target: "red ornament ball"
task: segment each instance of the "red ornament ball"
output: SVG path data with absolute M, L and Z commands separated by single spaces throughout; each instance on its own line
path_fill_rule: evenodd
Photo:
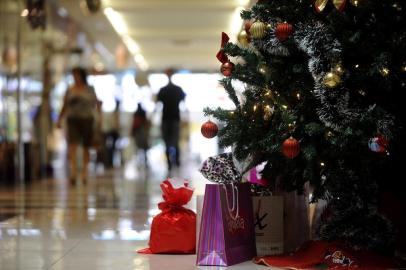
M 208 138 L 212 138 L 216 136 L 218 132 L 218 128 L 217 124 L 214 123 L 209 120 L 203 124 L 202 124 L 201 128 L 201 132 L 204 137 Z
M 284 41 L 289 38 L 289 36 L 293 34 L 294 30 L 292 25 L 288 23 L 278 23 L 275 30 L 275 34 L 276 36 L 279 41 Z
M 282 147 L 282 154 L 288 158 L 292 159 L 299 155 L 300 151 L 300 145 L 298 141 L 295 138 L 291 137 L 290 137 L 283 142 Z
M 220 70 L 223 75 L 227 77 L 230 77 L 231 75 L 235 65 L 231 62 L 227 61 L 229 62 L 227 62 L 221 65 L 221 69 Z
M 377 135 L 379 136 L 370 139 L 368 145 L 371 151 L 379 153 L 382 153 L 386 151 L 389 145 L 389 141 L 383 136 L 381 135 Z
M 248 20 L 250 21 L 246 21 L 244 25 L 244 29 L 249 36 L 250 34 L 250 29 L 253 23 L 253 20 Z

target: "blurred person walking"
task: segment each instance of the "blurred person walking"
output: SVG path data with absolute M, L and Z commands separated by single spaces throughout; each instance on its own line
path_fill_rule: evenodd
M 136 153 L 138 154 L 141 150 L 142 151 L 144 162 L 144 166 L 148 168 L 148 161 L 147 152 L 149 148 L 149 136 L 150 122 L 147 117 L 146 112 L 139 102 L 137 109 L 133 114 L 132 129 L 132 133 L 135 143 L 137 149 Z
M 89 148 L 92 146 L 94 133 L 95 117 L 96 108 L 100 115 L 100 105 L 98 101 L 93 87 L 89 86 L 87 82 L 87 73 L 85 69 L 76 66 L 72 71 L 74 83 L 66 92 L 64 97 L 63 104 L 57 123 L 57 127 L 62 127 L 62 119 L 66 117 L 67 129 L 68 155 L 70 174 L 70 182 L 72 185 L 76 184 L 77 176 L 77 157 L 76 153 L 78 145 L 82 145 L 83 149 L 83 153 L 81 179 L 85 185 L 87 181 L 87 169 L 90 158 Z
M 120 137 L 121 124 L 120 121 L 120 106 L 121 102 L 118 100 L 116 100 L 116 106 L 114 111 L 109 119 L 111 121 L 105 121 L 103 124 L 105 125 L 109 123 L 108 128 L 105 132 L 105 139 L 106 157 L 105 164 L 107 168 L 111 168 L 114 167 L 115 163 L 115 159 L 117 148 L 117 142 L 119 141 Z M 122 162 L 121 153 L 120 154 L 120 162 Z
M 179 106 L 180 102 L 184 100 L 186 95 L 182 89 L 182 88 L 172 83 L 172 76 L 175 71 L 171 67 L 165 71 L 169 81 L 167 85 L 160 89 L 157 97 L 157 101 L 163 103 L 163 108 L 161 128 L 162 136 L 165 143 L 166 149 L 166 154 L 168 166 L 168 170 L 171 171 L 173 165 L 179 168 L 180 164 L 179 137 L 180 137 L 180 113 Z

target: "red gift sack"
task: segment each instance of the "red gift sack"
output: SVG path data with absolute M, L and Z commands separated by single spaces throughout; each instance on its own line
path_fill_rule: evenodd
M 196 236 L 196 214 L 192 211 L 183 207 L 186 204 L 190 201 L 193 193 L 193 189 L 189 188 L 186 182 L 184 186 L 179 188 L 174 188 L 169 180 L 166 180 L 160 185 L 163 193 L 164 202 L 161 202 L 157 205 L 162 212 L 153 218 L 151 229 L 151 234 L 148 248 L 140 250 L 137 253 L 152 254 L 150 253 L 195 254 Z

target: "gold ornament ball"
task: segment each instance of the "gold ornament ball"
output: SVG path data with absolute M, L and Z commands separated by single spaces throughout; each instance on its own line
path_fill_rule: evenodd
M 253 23 L 249 30 L 251 35 L 254 39 L 260 39 L 264 37 L 266 33 L 267 27 L 268 26 L 264 23 L 259 21 L 257 21 Z
M 338 86 L 341 82 L 341 78 L 338 74 L 331 72 L 330 72 L 326 74 L 324 78 L 323 83 L 326 87 L 330 88 L 334 88 Z
M 238 41 L 242 46 L 247 47 L 249 45 L 250 41 L 250 39 L 246 31 L 244 30 L 242 30 L 238 35 Z

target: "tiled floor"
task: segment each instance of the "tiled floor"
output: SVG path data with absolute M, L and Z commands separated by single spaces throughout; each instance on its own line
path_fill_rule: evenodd
M 218 267 L 195 267 L 195 255 L 139 255 L 135 251 L 147 246 L 152 218 L 158 212 L 157 203 L 162 199 L 159 184 L 166 176 L 162 161 L 154 163 L 154 169 L 145 170 L 137 167 L 134 162 L 128 163 L 124 168 L 108 171 L 102 175 L 92 177 L 87 185 L 68 186 L 65 179 L 49 179 L 36 181 L 24 187 L 10 188 L 0 187 L 0 270 L 19 269 L 49 269 L 58 270 L 67 269 L 71 270 L 92 269 L 163 269 L 218 269 Z M 205 182 L 196 169 L 196 165 L 188 164 L 175 174 L 190 179 L 198 194 L 202 194 Z M 234 269 L 271 269 L 246 262 L 229 268 Z M 195 209 L 195 199 L 193 199 L 190 208 Z

